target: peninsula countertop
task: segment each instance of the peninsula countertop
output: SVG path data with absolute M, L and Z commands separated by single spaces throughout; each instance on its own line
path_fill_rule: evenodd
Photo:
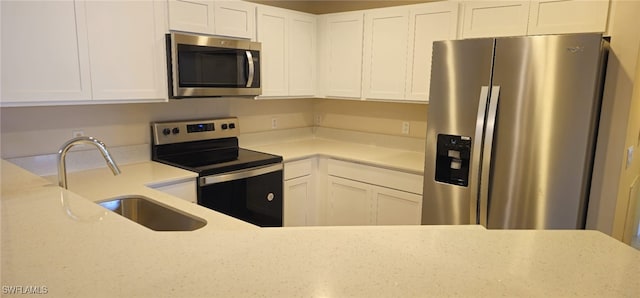
M 520 296 L 635 297 L 640 291 L 640 252 L 608 236 L 596 231 L 487 230 L 479 226 L 376 226 L 277 228 L 258 228 L 145 187 L 147 176 L 139 173 L 122 180 L 105 178 L 77 194 L 73 190 L 73 183 L 83 183 L 81 176 L 70 175 L 70 192 L 3 160 L 2 165 L 2 275 L 3 295 L 19 286 L 44 288 L 50 297 L 356 297 L 471 296 L 475 297 Z M 191 232 L 154 232 L 106 210 L 93 202 L 94 198 L 117 193 L 138 192 L 207 219 L 207 227 Z M 151 162 L 130 166 L 148 169 L 157 176 L 164 166 Z M 178 172 L 158 179 L 181 179 L 185 173 Z M 106 188 L 117 190 L 104 193 Z

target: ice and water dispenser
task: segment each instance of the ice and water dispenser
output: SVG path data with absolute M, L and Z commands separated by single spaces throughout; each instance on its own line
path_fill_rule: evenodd
M 438 134 L 437 139 L 436 166 L 435 180 L 439 182 L 468 187 L 469 172 L 471 151 L 471 138 L 466 136 Z

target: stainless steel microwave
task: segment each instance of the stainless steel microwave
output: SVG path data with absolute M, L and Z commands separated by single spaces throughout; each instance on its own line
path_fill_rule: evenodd
M 261 43 L 243 40 L 228 39 L 208 36 L 174 33 L 167 34 L 167 56 L 169 81 L 169 98 L 206 97 L 235 96 L 256 96 L 261 94 L 260 57 Z

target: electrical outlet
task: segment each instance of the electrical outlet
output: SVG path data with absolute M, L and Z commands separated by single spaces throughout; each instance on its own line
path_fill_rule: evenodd
M 278 126 L 278 122 L 277 118 L 272 118 L 271 123 L 271 127 L 272 129 L 276 129 Z
M 72 133 L 72 138 L 80 137 L 84 136 L 84 131 L 82 130 L 73 130 Z
M 404 134 L 409 134 L 410 128 L 410 123 L 405 121 L 406 122 L 402 122 L 402 129 L 401 133 Z

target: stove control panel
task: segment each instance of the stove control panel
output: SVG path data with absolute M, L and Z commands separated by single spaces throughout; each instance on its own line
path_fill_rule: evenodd
M 153 141 L 155 145 L 159 145 L 204 140 L 234 137 L 239 136 L 239 125 L 237 117 L 222 118 L 178 121 L 158 122 L 151 123 L 152 135 Z

